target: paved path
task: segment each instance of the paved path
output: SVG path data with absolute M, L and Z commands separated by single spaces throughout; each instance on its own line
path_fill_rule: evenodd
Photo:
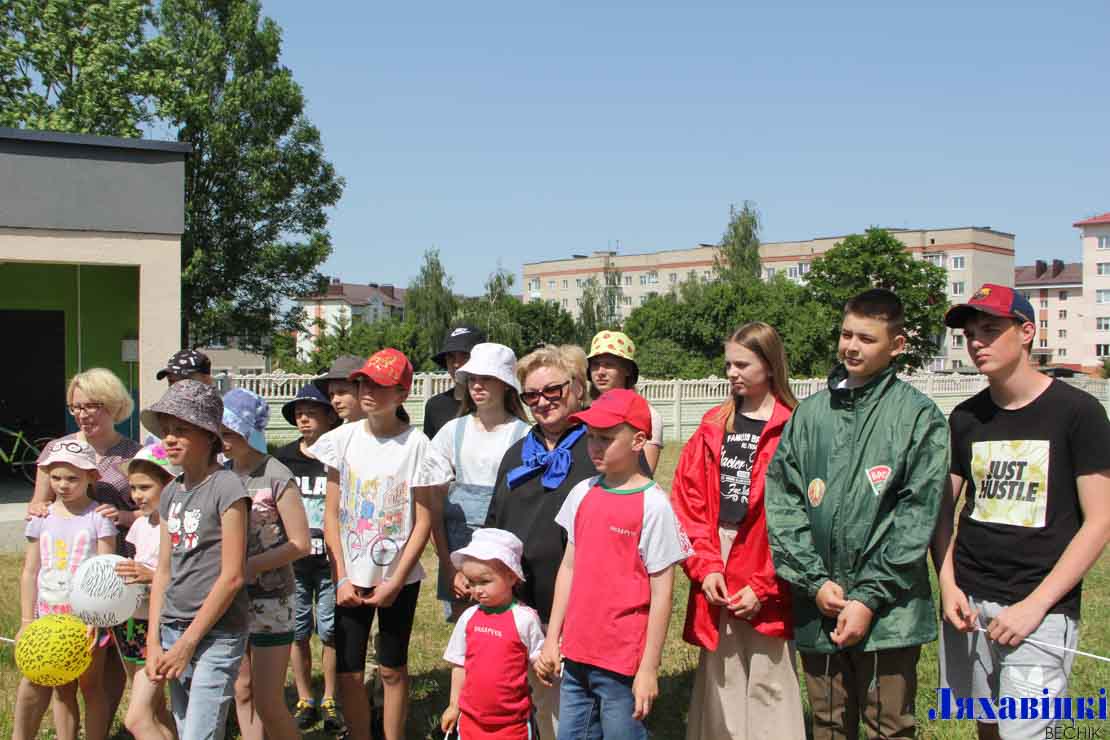
M 26 508 L 32 492 L 31 486 L 21 478 L 17 480 L 5 477 L 0 479 L 0 552 L 23 552 L 26 541 L 23 536 Z

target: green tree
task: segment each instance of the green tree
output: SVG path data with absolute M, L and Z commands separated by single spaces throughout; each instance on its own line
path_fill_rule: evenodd
M 424 252 L 424 260 L 417 276 L 410 284 L 405 296 L 405 321 L 413 324 L 422 335 L 420 342 L 420 357 L 429 359 L 436 354 L 447 330 L 456 319 L 459 303 L 452 291 L 453 281 L 442 264 L 437 248 Z M 416 369 L 438 369 L 433 363 L 430 368 L 414 363 Z
M 520 329 L 520 344 L 514 348 L 519 358 L 543 343 L 557 344 L 573 343 L 576 337 L 573 317 L 555 301 L 534 301 L 526 303 L 517 302 L 514 307 L 515 321 Z
M 946 272 L 941 268 L 911 256 L 900 241 L 883 229 L 871 228 L 864 234 L 850 236 L 814 260 L 807 276 L 807 290 L 815 303 L 832 309 L 838 315 L 824 338 L 824 352 L 830 359 L 835 356 L 837 337 L 839 333 L 839 316 L 848 300 L 862 291 L 874 288 L 885 288 L 894 291 L 902 299 L 906 319 L 907 349 L 900 359 L 902 365 L 909 369 L 919 369 L 929 363 L 938 351 L 938 339 L 944 336 L 943 316 L 947 308 L 945 286 Z
M 739 210 L 732 204 L 729 209 L 729 223 L 720 241 L 719 250 L 714 259 L 717 274 L 724 280 L 730 282 L 757 279 L 761 276 L 761 265 L 759 252 L 761 219 L 753 201 L 745 201 Z
M 516 320 L 516 306 L 520 305 L 520 301 L 511 292 L 515 282 L 515 275 L 499 267 L 486 281 L 484 295 L 479 298 L 466 299 L 461 304 L 459 313 L 462 321 L 483 329 L 489 341 L 499 343 L 517 349 L 521 340 L 521 330 Z
M 140 124 L 150 119 L 148 95 L 159 72 L 147 50 L 143 27 L 152 20 L 152 0 L 0 0 L 0 125 L 69 132 L 130 137 L 140 136 Z
M 157 90 L 157 116 L 178 131 L 178 139 L 192 144 L 193 152 L 186 165 L 186 229 L 182 239 L 183 301 L 185 312 L 183 335 L 199 342 L 212 336 L 235 335 L 249 348 L 277 330 L 297 328 L 303 317 L 296 309 L 282 309 L 285 298 L 321 291 L 324 281 L 317 269 L 331 252 L 326 209 L 339 201 L 344 184 L 324 155 L 319 132 L 305 115 L 303 94 L 291 71 L 280 63 L 281 31 L 275 22 L 263 16 L 258 0 L 162 0 L 157 18 L 158 36 L 151 41 L 151 52 L 164 72 Z

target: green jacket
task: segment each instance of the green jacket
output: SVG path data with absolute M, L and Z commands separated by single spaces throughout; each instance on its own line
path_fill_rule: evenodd
M 847 600 L 859 600 L 875 612 L 869 633 L 854 649 L 870 651 L 918 645 L 937 639 L 937 624 L 932 602 L 926 553 L 935 525 L 949 465 L 948 427 L 944 416 L 930 399 L 899 379 L 890 367 L 864 386 L 848 390 L 834 387 L 848 375 L 841 365 L 828 378 L 828 388 L 802 401 L 787 424 L 776 453 L 766 473 L 765 505 L 770 544 L 777 575 L 792 584 L 796 642 L 802 652 L 834 653 L 838 649 L 828 636 L 835 628 L 835 619 L 824 617 L 816 607 L 815 594 L 829 578 L 842 586 Z

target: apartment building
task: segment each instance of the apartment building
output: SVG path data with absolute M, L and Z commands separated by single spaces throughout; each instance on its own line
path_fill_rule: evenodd
M 1073 223 L 1075 227 L 1080 229 L 1082 263 L 1087 309 L 1083 320 L 1084 336 L 1081 358 L 1084 370 L 1095 370 L 1101 368 L 1103 361 L 1110 356 L 1110 212 Z
M 1066 263 L 1061 260 L 1037 260 L 1034 265 L 1015 267 L 1014 287 L 1024 294 L 1036 311 L 1037 332 L 1032 351 L 1033 363 L 1042 366 L 1055 366 L 1078 370 L 1090 365 L 1087 357 L 1092 353 L 1086 349 L 1086 323 L 1090 310 L 1088 304 L 1089 298 L 1084 289 L 1084 263 Z
M 651 296 L 666 293 L 688 279 L 709 281 L 713 275 L 716 245 L 700 244 L 692 248 L 636 254 L 621 254 L 611 251 L 596 251 L 590 254 L 576 254 L 567 259 L 528 263 L 523 266 L 524 301 L 555 301 L 574 315 L 578 314 L 584 287 L 591 276 L 602 282 L 606 272 L 619 275 L 620 315 L 623 319 Z M 965 300 L 983 281 L 1012 286 L 1014 277 L 1014 235 L 986 227 L 962 227 L 941 229 L 890 229 L 891 233 L 914 255 L 946 269 L 948 273 L 947 292 L 951 302 Z M 765 279 L 781 272 L 791 280 L 804 281 L 813 259 L 842 241 L 845 235 L 798 241 L 771 242 L 760 245 L 760 254 Z M 957 341 L 950 331 L 930 369 L 937 370 L 957 368 L 967 363 L 961 337 Z
M 360 321 L 373 322 L 390 317 L 403 315 L 405 289 L 397 288 L 390 284 L 369 283 L 365 284 L 342 283 L 339 278 L 332 278 L 324 293 L 297 298 L 296 302 L 304 309 L 307 317 L 306 330 L 295 332 L 296 345 L 298 357 L 304 359 L 311 354 L 315 346 L 315 340 L 319 333 L 334 328 L 341 317 L 350 322 Z

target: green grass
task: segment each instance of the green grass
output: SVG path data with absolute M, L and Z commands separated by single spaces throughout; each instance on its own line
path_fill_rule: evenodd
M 449 696 L 449 672 L 440 658 L 451 633 L 434 598 L 436 561 L 430 549 L 423 559 L 428 574 L 419 604 L 410 649 L 410 669 L 412 677 L 411 707 L 407 736 L 414 738 L 442 738 L 438 730 L 439 717 Z M 697 663 L 697 650 L 682 641 L 681 635 L 689 584 L 681 574 L 676 580 L 676 594 L 660 679 L 661 695 L 647 723 L 656 739 L 684 738 L 686 717 Z M 1110 612 L 1110 565 L 1104 556 L 1085 580 L 1080 648 L 1101 655 L 1110 654 L 1110 620 L 1097 615 Z M 928 722 L 927 712 L 934 702 L 938 675 L 937 646 L 935 642 L 925 647 L 918 668 L 919 684 L 917 706 L 919 737 L 940 740 L 976 737 L 972 722 Z M 0 605 L 0 636 L 14 636 L 19 624 L 18 581 L 21 564 L 19 556 L 0 556 L 0 593 L 10 594 Z M 9 699 L 0 702 L 0 738 L 10 737 L 14 696 L 19 677 L 10 646 L 0 646 L 0 695 Z M 1110 687 L 1110 665 L 1078 656 L 1072 673 L 1071 694 L 1097 697 L 1099 688 Z M 670 482 L 679 450 L 674 444 L 665 451 L 656 479 L 666 487 Z M 290 707 L 295 700 L 290 674 L 287 695 Z M 52 736 L 48 711 L 43 736 Z M 117 738 L 130 737 L 117 722 Z M 318 731 L 306 734 L 310 738 L 329 737 Z

